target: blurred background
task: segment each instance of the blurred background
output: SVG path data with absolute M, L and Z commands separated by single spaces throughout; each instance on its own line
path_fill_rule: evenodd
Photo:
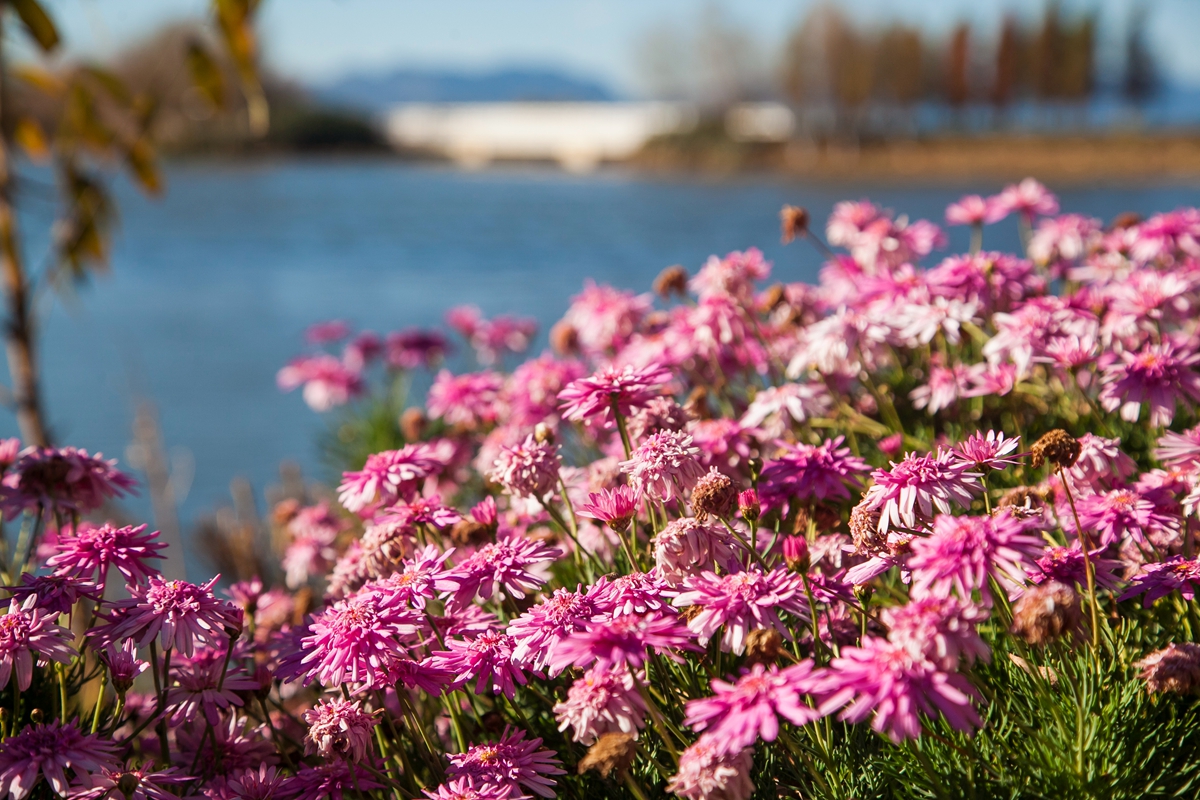
M 776 280 L 811 280 L 820 264 L 814 252 L 780 246 L 777 211 L 785 202 L 808 207 L 819 222 L 840 199 L 868 197 L 899 212 L 941 223 L 946 203 L 1033 174 L 1061 195 L 1063 209 L 1108 219 L 1127 210 L 1144 214 L 1200 203 L 1200 8 L 1195 0 L 844 0 L 836 4 L 795 0 L 603 0 L 438 0 L 268 0 L 227 4 L 247 12 L 243 42 L 207 0 L 43 0 L 61 42 L 43 49 L 6 26 L 3 47 L 18 76 L 4 99 L 19 121 L 9 134 L 22 150 L 19 214 L 30 272 L 46 423 L 55 442 L 95 449 L 152 474 L 173 508 L 152 507 L 150 492 L 126 505 L 134 517 L 168 516 L 183 531 L 255 517 L 255 499 L 288 462 L 288 475 L 337 480 L 319 444 L 337 425 L 275 387 L 276 370 L 305 348 L 304 331 L 313 322 L 336 319 L 377 332 L 440 324 L 446 308 L 462 304 L 535 318 L 541 327 L 533 352 L 587 277 L 644 292 L 661 268 L 678 262 L 693 271 L 711 254 L 758 246 L 774 261 Z M 54 94 L 28 88 L 73 84 L 81 70 L 124 102 L 161 158 L 152 167 L 135 146 L 122 150 L 132 181 L 99 164 L 111 194 L 103 219 L 112 244 L 94 252 L 96 265 L 39 293 L 36 268 L 61 233 L 54 169 L 44 138 L 67 118 L 85 132 L 106 108 L 65 89 Z M 989 248 L 1018 249 L 1016 224 L 999 228 Z M 950 252 L 966 249 L 966 230 L 952 229 Z M 17 422 L 4 414 L 0 434 L 17 435 Z

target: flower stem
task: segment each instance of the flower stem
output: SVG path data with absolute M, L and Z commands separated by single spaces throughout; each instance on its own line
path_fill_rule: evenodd
M 1092 642 L 1094 650 L 1098 653 L 1100 640 L 1098 606 L 1095 588 L 1095 573 L 1094 566 L 1091 561 L 1091 552 L 1090 540 L 1080 521 L 1067 476 L 1061 465 L 1056 465 L 1061 483 L 1067 496 L 1075 523 L 1085 561 L 1085 568 L 1092 629 Z

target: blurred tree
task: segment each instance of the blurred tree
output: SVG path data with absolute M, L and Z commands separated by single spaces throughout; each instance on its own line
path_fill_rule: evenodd
M 1022 42 L 1022 34 L 1020 26 L 1015 16 L 1008 14 L 1005 18 L 997 41 L 992 85 L 989 98 L 998 115 L 1002 113 L 1014 100 L 1019 85 Z
M 1085 102 L 1094 89 L 1095 79 L 1095 63 L 1094 50 L 1096 18 L 1092 12 L 1071 23 L 1063 32 L 1062 58 L 1060 66 L 1060 73 L 1057 79 L 1059 94 L 1063 99 L 1079 103 Z
M 964 22 L 955 26 L 948 43 L 945 64 L 945 95 L 947 104 L 956 111 L 960 110 L 970 98 L 970 86 L 968 74 L 969 60 L 970 26 Z
M 1134 107 L 1141 107 L 1156 92 L 1158 81 L 1158 72 L 1153 53 L 1147 41 L 1147 8 L 1145 4 L 1139 3 L 1133 7 L 1126 32 L 1124 71 L 1122 90 L 1125 97 Z
M 859 32 L 841 15 L 830 17 L 830 22 L 825 29 L 825 52 L 833 85 L 833 93 L 839 115 L 839 127 L 857 137 L 861 134 L 861 128 L 864 117 L 863 108 L 873 93 L 876 76 L 875 65 L 875 51 L 871 39 Z
M 1061 96 L 1060 79 L 1063 57 L 1063 36 L 1058 3 L 1054 0 L 1047 5 L 1040 29 L 1035 37 L 1030 57 L 1033 88 L 1037 97 L 1044 101 L 1057 99 Z
M 55 285 L 66 279 L 78 281 L 106 265 L 115 210 L 102 176 L 106 165 L 122 162 L 133 179 L 149 194 L 159 193 L 163 187 L 151 134 L 158 105 L 151 94 L 132 91 L 116 73 L 86 63 L 56 72 L 32 65 L 12 65 L 4 49 L 6 29 L 15 25 L 45 54 L 57 50 L 60 40 L 56 25 L 38 0 L 0 0 L 0 269 L 7 307 L 6 348 L 12 383 L 12 403 L 24 444 L 44 446 L 51 442 L 43 406 L 36 353 L 36 329 L 31 284 Z M 61 192 L 61 207 L 52 229 L 50 250 L 42 273 L 32 276 L 27 269 L 19 232 L 16 206 L 27 180 L 16 173 L 15 149 L 51 166 Z M 257 75 L 257 50 L 251 22 L 259 0 L 211 0 L 217 35 L 234 66 L 246 100 L 248 125 L 254 132 L 265 133 L 269 118 Z M 190 49 L 189 67 L 203 97 L 217 105 L 226 89 L 209 47 L 198 42 Z

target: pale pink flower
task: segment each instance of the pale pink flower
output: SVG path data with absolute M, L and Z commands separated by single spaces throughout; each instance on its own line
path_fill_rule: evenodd
M 1167 468 L 1185 469 L 1193 471 L 1200 470 L 1200 424 L 1181 433 L 1167 432 L 1159 439 L 1154 453 L 1156 458 Z
M 985 435 L 977 431 L 954 448 L 953 454 L 974 471 L 983 472 L 989 470 L 1003 469 L 1008 466 L 1019 463 L 1019 455 L 1014 455 L 1019 445 L 1019 437 L 1007 438 L 1004 433 L 990 430 Z
M 351 328 L 347 322 L 335 319 L 310 325 L 305 332 L 305 339 L 309 344 L 320 345 L 335 343 L 345 338 L 350 334 Z
M 358 762 L 365 760 L 373 750 L 372 735 L 379 718 L 361 709 L 360 702 L 335 699 L 321 703 L 304 713 L 304 720 L 310 725 L 305 738 L 305 751 L 310 754 L 315 753 L 326 759 L 337 758 Z
M 401 499 L 410 500 L 416 496 L 422 482 L 428 477 L 437 473 L 444 467 L 444 463 L 430 445 L 423 443 L 405 445 L 399 450 L 385 451 L 368 456 L 364 467 L 358 471 L 344 472 L 342 482 L 339 488 L 339 500 L 345 508 L 356 513 L 370 513 L 376 508 L 393 504 Z
M 719 576 L 711 572 L 688 578 L 671 603 L 677 607 L 698 606 L 701 610 L 688 618 L 687 627 L 704 644 L 721 630 L 721 649 L 741 655 L 744 651 L 747 636 L 752 630 L 770 628 L 789 640 L 793 636 L 778 614 L 784 612 L 802 620 L 808 620 L 810 613 L 801 576 L 780 567 L 766 574 L 756 569 Z
M 62 664 L 69 664 L 77 654 L 72 644 L 74 638 L 70 631 L 56 624 L 56 617 L 37 607 L 36 598 L 30 597 L 20 604 L 15 599 L 11 601 L 7 613 L 0 617 L 0 690 L 7 686 L 12 673 L 16 671 L 17 689 L 23 692 L 29 689 L 32 680 L 34 663 L 43 668 L 52 661 Z
M 670 607 L 669 599 L 665 595 L 668 585 L 655 568 L 649 573 L 634 572 L 622 575 L 600 577 L 587 591 L 587 596 L 592 599 L 598 613 L 612 617 L 661 611 Z
M 733 755 L 723 754 L 720 742 L 712 734 L 705 734 L 683 752 L 680 757 L 677 774 L 671 778 L 666 787 L 667 791 L 689 800 L 748 800 L 755 790 L 752 779 L 753 763 L 753 752 L 749 748 Z
M 498 400 L 503 381 L 502 376 L 495 372 L 488 371 L 455 375 L 444 369 L 439 371 L 427 394 L 426 407 L 431 417 L 440 418 L 450 425 L 457 425 L 472 428 L 495 422 L 499 415 Z
M 701 300 L 714 296 L 727 296 L 743 302 L 752 297 L 755 282 L 765 281 L 770 276 L 771 262 L 765 260 L 762 253 L 759 249 L 751 247 L 744 252 L 731 252 L 724 257 L 710 256 L 706 263 L 689 282 L 688 286 Z
M 1168 340 L 1158 344 L 1147 344 L 1138 352 L 1123 352 L 1120 360 L 1105 371 L 1100 403 L 1108 411 L 1120 410 L 1121 418 L 1129 422 L 1135 422 L 1140 418 L 1142 403 L 1149 406 L 1148 423 L 1154 427 L 1171 425 L 1178 402 L 1200 403 L 1200 374 L 1195 370 L 1200 361 L 1200 354 L 1191 348 L 1177 346 Z
M 1030 532 L 1026 523 L 1010 514 L 1006 509 L 988 517 L 954 517 L 944 513 L 934 520 L 932 535 L 915 537 L 911 543 L 912 555 L 907 564 L 912 571 L 912 593 L 914 597 L 947 597 L 953 589 L 964 600 L 970 600 L 974 591 L 979 591 L 986 606 L 991 604 L 992 598 L 987 578 L 991 577 L 1003 584 L 1022 585 L 1044 547 L 1044 540 Z
M 1020 213 L 1028 219 L 1038 216 L 1049 216 L 1059 213 L 1059 204 L 1057 198 L 1044 186 L 1033 178 L 1027 178 L 1017 184 L 1007 186 L 995 199 L 997 206 L 1006 213 Z
M 757 429 L 763 438 L 772 439 L 780 437 L 791 426 L 789 420 L 802 423 L 814 417 L 822 417 L 830 412 L 832 401 L 825 387 L 817 383 L 799 383 L 789 382 L 776 387 L 769 387 L 759 390 L 739 422 L 743 427 Z
M 984 198 L 979 195 L 971 194 L 963 197 L 958 201 L 949 205 L 946 210 L 945 218 L 948 225 L 980 225 L 996 223 L 1006 215 L 1006 210 L 1002 205 L 996 202 L 996 198 Z
M 1076 485 L 1084 487 L 1094 493 L 1104 492 L 1114 487 L 1124 485 L 1125 480 L 1137 472 L 1137 464 L 1120 449 L 1121 440 L 1117 438 L 1110 439 L 1086 433 L 1079 437 L 1080 453 L 1075 464 L 1067 471 Z
M 1181 522 L 1176 514 L 1166 513 L 1136 487 L 1121 487 L 1110 491 L 1076 498 L 1076 507 L 1080 523 L 1100 545 L 1107 546 L 1127 539 L 1139 545 L 1144 545 L 1164 533 L 1172 534 L 1178 530 Z M 1067 513 L 1061 517 L 1065 528 L 1075 533 L 1073 514 Z
M 284 391 L 290 391 L 303 386 L 303 398 L 311 409 L 318 412 L 326 412 L 345 404 L 366 390 L 360 373 L 332 355 L 321 355 L 299 357 L 280 370 L 277 375 L 277 386 Z
M 908 454 L 900 463 L 892 462 L 889 470 L 882 469 L 872 472 L 873 484 L 863 496 L 863 501 L 869 508 L 880 511 L 878 529 L 882 533 L 895 526 L 913 528 L 932 520 L 935 511 L 949 515 L 955 505 L 968 509 L 974 497 L 983 490 L 978 481 L 979 473 L 970 471 L 970 465 L 956 458 L 953 451 L 940 449 L 934 454 Z
M 560 731 L 573 730 L 573 740 L 589 746 L 602 734 L 617 731 L 636 735 L 645 725 L 646 706 L 637 688 L 634 675 L 622 664 L 609 667 L 598 666 L 588 670 L 569 687 L 566 700 L 555 705 L 553 709 Z
M 580 294 L 573 297 L 563 320 L 575 332 L 581 352 L 590 356 L 610 355 L 619 352 L 636 332 L 646 314 L 652 310 L 653 300 L 648 294 L 637 295 L 605 285 L 599 285 L 587 278 Z
M 626 420 L 638 409 L 648 404 L 650 400 L 661 395 L 661 385 L 671 380 L 671 372 L 664 367 L 654 364 L 641 369 L 631 366 L 606 368 L 587 378 L 581 378 L 567 385 L 559 394 L 564 419 L 609 427 L 615 424 L 614 410 Z
M 445 782 L 433 789 L 422 789 L 423 793 L 428 800 L 517 800 L 522 796 L 518 788 L 510 784 L 495 784 L 479 781 L 469 775 Z
M 515 496 L 544 500 L 557 489 L 562 465 L 557 446 L 550 441 L 540 442 L 530 433 L 524 441 L 516 445 L 503 447 L 487 478 L 499 485 L 508 493 Z
M 888 640 L 904 647 L 914 659 L 926 659 L 947 671 L 956 670 L 961 661 L 968 665 L 977 660 L 990 661 L 990 650 L 976 631 L 975 625 L 989 617 L 987 611 L 967 601 L 952 597 L 924 597 L 910 600 L 906 605 L 887 608 L 882 611 L 881 618 L 889 630 Z
M 678 497 L 682 498 L 705 473 L 697 458 L 700 449 L 695 447 L 691 436 L 685 433 L 664 430 L 649 436 L 633 452 L 629 460 L 621 462 L 620 467 L 629 477 L 630 484 L 637 495 L 648 495 L 653 499 L 668 502 Z
M 736 571 L 740 567 L 737 542 L 722 524 L 702 522 L 690 516 L 669 522 L 653 541 L 658 576 L 670 584 L 677 584 L 687 576 L 718 568 L 725 571 Z
M 489 542 L 452 567 L 443 580 L 443 596 L 448 597 L 451 607 L 462 607 L 477 596 L 486 600 L 504 591 L 513 597 L 521 598 L 545 584 L 545 578 L 530 570 L 544 567 L 562 555 L 562 551 L 541 542 L 532 540 L 515 533 L 502 535 L 494 542 Z

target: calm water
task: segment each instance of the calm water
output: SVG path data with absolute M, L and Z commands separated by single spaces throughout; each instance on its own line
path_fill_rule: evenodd
M 321 474 L 313 439 L 326 423 L 306 408 L 298 394 L 281 395 L 274 386 L 275 370 L 302 349 L 302 332 L 313 321 L 339 317 L 380 332 L 406 326 L 435 324 L 449 305 L 474 302 L 489 313 L 512 312 L 538 317 L 545 330 L 561 313 L 586 276 L 643 291 L 662 267 L 679 262 L 694 270 L 710 254 L 759 245 L 774 262 L 777 279 L 811 279 L 819 263 L 809 247 L 778 245 L 777 211 L 784 202 L 807 206 L 820 221 L 838 199 L 868 196 L 900 213 L 940 220 L 945 204 L 967 191 L 991 191 L 993 186 L 924 188 L 811 186 L 755 180 L 718 183 L 648 180 L 619 175 L 580 178 L 541 172 L 461 173 L 442 169 L 362 162 L 246 166 L 178 165 L 171 170 L 166 198 L 151 201 L 125 188 L 119 192 L 123 220 L 110 275 L 83 289 L 75 300 L 57 306 L 45 329 L 43 359 L 50 415 L 59 440 L 125 459 L 135 398 L 144 396 L 156 402 L 167 444 L 185 461 L 195 461 L 194 479 L 181 511 L 186 522 L 227 499 L 230 478 L 245 475 L 259 489 L 274 480 L 281 460 L 295 460 L 311 475 Z M 1124 210 L 1149 212 L 1200 203 L 1200 187 L 1174 186 L 1064 191 L 1063 208 L 1108 218 Z M 1000 226 L 985 247 L 1016 247 L 1015 227 Z M 966 248 L 965 231 L 952 231 L 952 249 Z M 12 419 L 4 418 L 0 428 L 13 432 Z M 144 500 L 130 509 L 146 515 Z

